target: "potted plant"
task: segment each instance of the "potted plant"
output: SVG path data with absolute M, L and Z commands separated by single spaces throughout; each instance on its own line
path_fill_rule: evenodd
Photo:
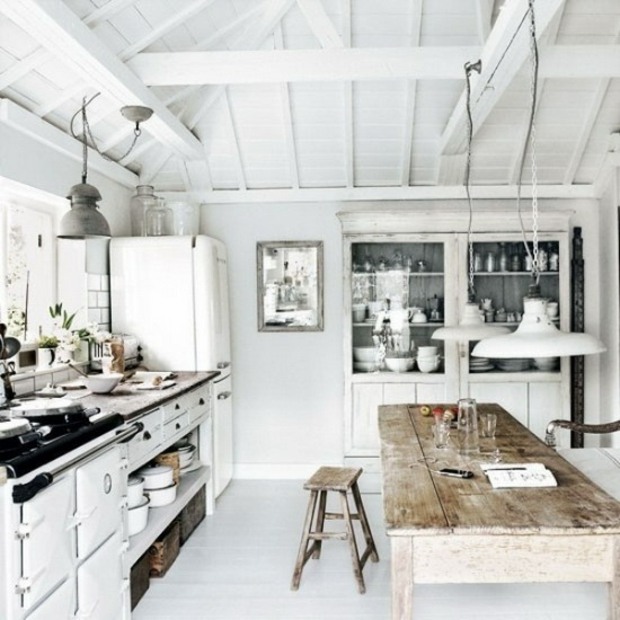
M 42 368 L 46 368 L 52 365 L 56 359 L 56 350 L 59 342 L 57 337 L 54 335 L 43 335 L 38 339 L 37 360 L 37 367 Z

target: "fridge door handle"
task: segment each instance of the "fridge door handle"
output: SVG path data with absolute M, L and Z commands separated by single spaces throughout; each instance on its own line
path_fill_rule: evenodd
M 217 369 L 220 370 L 228 368 L 231 364 L 230 360 L 225 362 L 219 362 L 217 365 Z
M 217 399 L 220 400 L 224 400 L 230 397 L 232 393 L 230 392 L 232 391 L 225 391 L 219 394 L 218 393 Z

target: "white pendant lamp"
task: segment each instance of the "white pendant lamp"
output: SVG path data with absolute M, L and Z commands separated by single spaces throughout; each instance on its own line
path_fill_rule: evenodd
M 480 73 L 482 61 L 478 60 L 475 64 L 468 63 L 464 65 L 465 70 L 467 90 L 466 106 L 468 126 L 467 155 L 465 173 L 465 186 L 469 209 L 468 240 L 469 262 L 469 280 L 468 301 L 464 306 L 459 325 L 442 327 L 433 332 L 430 339 L 449 341 L 474 341 L 509 332 L 508 328 L 492 325 L 484 322 L 480 314 L 478 306 L 474 301 L 473 250 L 471 235 L 473 208 L 470 187 L 471 152 L 472 148 L 473 130 L 471 111 L 471 95 L 470 78 L 472 70 Z
M 537 228 L 538 216 L 537 186 L 535 150 L 535 129 L 534 118 L 535 114 L 538 71 L 538 56 L 533 0 L 529 0 L 530 38 L 532 65 L 531 88 L 531 105 L 528 129 L 521 160 L 517 199 L 517 205 L 520 205 L 520 194 L 525 153 L 529 142 L 531 150 L 532 190 L 533 248 L 531 253 L 524 239 L 525 249 L 532 258 L 532 276 L 534 281 L 528 294 L 524 299 L 524 314 L 516 331 L 510 334 L 489 338 L 477 343 L 472 351 L 471 356 L 491 358 L 526 358 L 576 356 L 600 353 L 606 350 L 604 345 L 597 339 L 587 334 L 566 332 L 557 329 L 547 314 L 547 300 L 541 297 L 538 281 L 540 275 L 538 257 L 538 232 Z

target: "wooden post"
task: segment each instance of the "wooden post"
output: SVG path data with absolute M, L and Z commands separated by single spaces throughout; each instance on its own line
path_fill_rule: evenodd
M 583 243 L 581 235 L 581 227 L 575 227 L 573 233 L 573 250 L 571 264 L 571 298 L 572 312 L 571 331 L 584 333 L 584 322 L 585 309 Z M 585 363 L 584 356 L 572 356 L 571 361 L 571 420 L 580 424 L 584 424 L 585 394 Z M 582 448 L 584 444 L 584 434 L 571 432 L 571 448 Z

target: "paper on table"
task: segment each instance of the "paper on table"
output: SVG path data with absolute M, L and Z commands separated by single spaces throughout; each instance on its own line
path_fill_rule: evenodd
M 557 487 L 557 481 L 551 471 L 542 463 L 516 463 L 512 464 L 482 464 L 481 468 L 488 478 L 493 488 L 542 487 Z

